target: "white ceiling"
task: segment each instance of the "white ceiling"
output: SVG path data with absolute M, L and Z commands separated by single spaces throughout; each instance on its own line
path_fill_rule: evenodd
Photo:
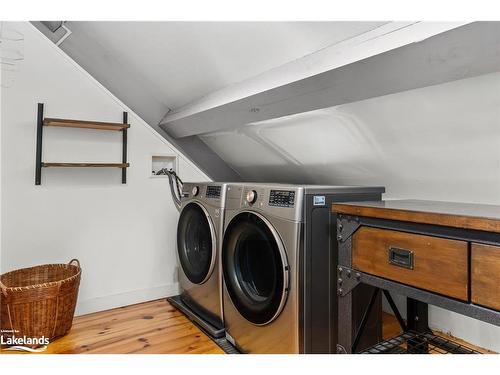
M 246 181 L 263 181 L 317 184 L 359 185 L 384 185 L 387 189 L 386 197 L 449 200 L 500 204 L 500 122 L 499 118 L 500 98 L 500 72 L 480 76 L 412 90 L 333 107 L 247 125 L 234 130 L 204 134 L 199 137 Z
M 386 22 L 69 22 L 68 24 L 76 36 L 89 38 L 117 62 L 126 67 L 128 71 L 140 76 L 141 81 L 154 98 L 167 107 L 175 109 L 214 91 L 249 78 L 276 67 L 380 26 Z M 66 43 L 70 43 L 71 36 Z

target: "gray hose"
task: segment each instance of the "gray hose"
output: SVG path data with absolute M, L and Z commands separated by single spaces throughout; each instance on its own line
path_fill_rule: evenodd
M 170 189 L 173 201 L 178 211 L 180 211 L 181 205 L 182 190 L 182 186 L 183 182 L 182 181 L 173 170 L 169 170 L 164 168 L 155 173 L 158 175 L 168 175 Z

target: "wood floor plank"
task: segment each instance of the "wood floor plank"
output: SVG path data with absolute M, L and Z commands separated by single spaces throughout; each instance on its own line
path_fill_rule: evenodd
M 385 340 L 389 339 L 398 335 L 402 333 L 402 330 L 396 318 L 392 315 L 387 313 L 383 313 L 382 335 Z
M 77 317 L 74 322 L 73 327 L 84 326 L 101 323 L 105 321 L 111 321 L 126 320 L 135 317 L 143 317 L 156 314 L 155 313 L 182 315 L 177 309 L 170 305 L 165 306 L 165 301 L 152 301 L 145 304 L 139 304 L 117 308 L 96 313 L 94 313 Z
M 104 346 L 127 337 L 145 333 L 156 330 L 160 331 L 173 325 L 189 322 L 183 315 L 179 314 L 166 316 L 158 314 L 156 315 L 148 315 L 146 320 L 142 317 L 135 317 L 127 320 L 117 319 L 114 321 L 104 321 L 99 324 L 94 323 L 89 326 L 75 324 L 74 328 L 71 330 L 70 335 L 55 341 L 50 345 L 50 349 L 58 351 L 60 347 L 67 347 L 68 338 L 74 337 L 78 339 L 78 345 L 86 348 L 92 346 Z
M 185 322 L 174 326 L 168 330 L 147 332 L 116 341 L 103 347 L 92 349 L 88 352 L 97 353 L 102 353 L 111 350 L 114 352 L 134 353 L 151 347 L 150 351 L 161 351 L 176 352 L 174 349 L 179 345 L 179 341 L 187 338 L 187 342 L 197 342 L 202 334 L 191 322 Z
M 125 332 L 131 330 L 135 330 L 152 329 L 165 323 L 170 321 L 175 322 L 184 317 L 181 313 L 168 313 L 166 314 L 159 314 L 143 316 L 136 316 L 126 319 L 106 320 L 102 322 L 95 322 L 91 324 L 75 324 L 71 332 L 73 334 L 77 334 L 81 337 L 92 337 L 98 335 L 106 335 L 110 333 L 115 334 L 119 332 Z
M 69 334 L 51 343 L 44 354 L 64 354 L 117 354 L 138 353 L 163 354 L 196 353 L 219 354 L 224 353 L 214 342 L 180 312 L 172 306 L 164 299 L 158 300 L 76 317 L 71 330 Z M 14 352 L 0 350 L 0 354 L 10 354 Z
M 162 335 L 168 335 L 168 328 L 178 326 L 186 327 L 186 324 L 191 324 L 185 319 L 178 319 L 180 320 L 174 319 L 162 320 L 142 326 L 135 326 L 133 322 L 130 322 L 130 326 L 126 329 L 119 329 L 115 327 L 111 327 L 109 331 L 103 331 L 96 333 L 92 331 L 81 335 L 75 335 L 78 339 L 78 345 L 80 349 L 76 348 L 69 349 L 74 351 L 79 351 L 81 350 L 87 352 L 103 348 L 106 350 L 115 344 L 123 341 L 128 338 L 142 337 L 143 336 L 150 335 L 155 332 Z M 65 337 L 52 344 L 54 350 L 59 350 L 59 348 L 67 348 Z M 97 336 L 99 340 L 95 340 Z M 63 350 L 69 350 L 67 349 L 60 349 Z

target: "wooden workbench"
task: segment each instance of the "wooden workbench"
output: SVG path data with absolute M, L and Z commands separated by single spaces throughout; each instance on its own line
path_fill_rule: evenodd
M 500 326 L 500 206 L 413 200 L 386 201 L 332 204 L 332 212 L 336 217 L 339 246 L 339 261 L 337 287 L 339 298 L 339 352 L 355 352 L 360 329 L 364 329 L 362 321 L 359 327 L 350 327 L 348 321 L 352 311 L 351 291 L 361 282 L 375 287 L 374 296 L 382 290 L 393 308 L 397 309 L 392 300 L 390 292 L 408 296 L 408 319 L 405 323 L 397 310 L 396 315 L 405 330 L 418 333 L 429 332 L 427 321 L 427 303 Z

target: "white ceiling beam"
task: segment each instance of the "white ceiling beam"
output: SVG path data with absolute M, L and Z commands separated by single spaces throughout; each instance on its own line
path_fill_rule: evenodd
M 500 26 L 496 23 L 419 22 L 391 22 L 371 31 L 268 71 L 258 76 L 215 92 L 167 115 L 161 126 L 174 137 L 182 137 L 237 127 L 246 124 L 365 99 L 373 97 L 487 73 L 499 68 L 498 63 L 498 32 Z

